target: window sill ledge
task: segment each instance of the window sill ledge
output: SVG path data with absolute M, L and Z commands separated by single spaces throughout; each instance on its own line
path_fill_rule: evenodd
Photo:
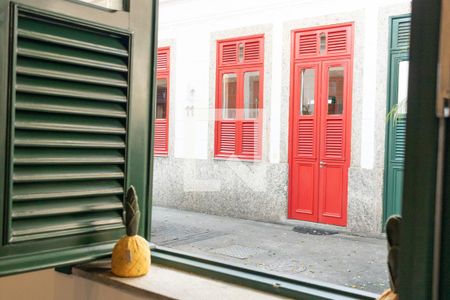
M 122 278 L 114 276 L 110 270 L 110 260 L 97 261 L 73 267 L 69 270 L 59 269 L 65 273 L 69 273 L 125 291 L 140 297 L 155 299 L 223 299 L 287 299 L 283 297 L 299 299 L 360 299 L 372 300 L 377 299 L 378 295 L 372 293 L 326 283 L 317 282 L 312 280 L 301 281 L 287 277 L 255 270 L 189 255 L 182 252 L 163 248 L 152 249 L 152 264 L 149 273 L 143 277 L 133 278 Z
M 148 299 L 259 299 L 266 300 L 287 299 L 278 296 L 237 285 L 228 283 L 172 268 L 156 263 L 152 263 L 149 273 L 144 276 L 136 278 L 122 278 L 114 276 L 110 271 L 110 260 L 102 260 L 78 266 L 72 268 L 72 275 L 77 276 L 116 288 L 136 296 Z

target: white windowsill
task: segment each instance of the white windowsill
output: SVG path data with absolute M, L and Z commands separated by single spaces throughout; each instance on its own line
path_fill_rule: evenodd
M 122 278 L 114 276 L 110 270 L 110 261 L 98 261 L 72 268 L 73 275 L 77 276 L 113 287 L 144 299 L 232 299 L 257 299 L 265 300 L 286 299 L 281 297 L 244 287 L 201 276 L 156 264 L 151 265 L 150 271 L 147 275 L 136 278 Z

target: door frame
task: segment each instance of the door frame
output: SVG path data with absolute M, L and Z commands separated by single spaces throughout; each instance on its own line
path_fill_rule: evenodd
M 393 94 L 398 86 L 398 76 L 399 74 L 397 65 L 402 61 L 410 61 L 409 52 L 410 47 L 401 49 L 393 49 L 393 40 L 395 33 L 393 29 L 394 28 L 393 23 L 396 20 L 406 18 L 411 18 L 411 14 L 403 14 L 389 17 L 389 32 L 388 55 L 388 62 L 387 60 L 388 68 L 387 84 L 386 105 L 386 115 L 392 108 L 393 104 Z M 388 189 L 389 171 L 388 167 L 390 158 L 389 154 L 391 145 L 390 141 L 392 134 L 392 121 L 390 120 L 386 122 L 385 129 L 385 147 L 383 179 L 383 205 L 382 224 L 384 224 L 389 216 L 388 213 Z M 384 233 L 384 226 L 381 227 Z
M 353 84 L 354 34 L 354 22 L 347 22 L 345 23 L 331 24 L 291 30 L 290 57 L 289 111 L 288 134 L 288 198 L 287 213 L 288 219 L 295 219 L 292 212 L 293 206 L 291 182 L 293 169 L 292 166 L 293 162 L 293 147 L 295 134 L 294 133 L 292 123 L 295 117 L 294 106 L 294 102 L 297 94 L 295 82 L 297 65 L 318 64 L 319 75 L 318 84 L 322 84 L 322 62 L 327 61 L 344 60 L 348 60 L 348 70 L 349 82 L 350 86 L 347 89 L 346 100 L 348 112 L 345 122 L 345 128 L 346 148 L 344 154 L 347 160 L 346 164 L 350 167 L 351 157 L 351 133 Z M 303 31 L 322 30 L 327 30 L 338 27 L 345 27 L 350 26 L 350 36 L 348 42 L 349 52 L 344 54 L 326 54 L 319 56 L 308 58 L 306 62 L 296 58 L 296 34 Z M 347 179 L 345 206 L 345 224 L 340 226 L 347 227 L 348 215 L 348 181 Z M 316 159 L 320 159 L 320 149 L 316 149 Z M 319 121 L 321 120 L 317 120 L 315 125 L 320 127 Z M 319 216 L 317 216 L 317 221 L 311 221 L 319 224 Z M 317 203 L 317 215 L 319 212 L 319 203 Z M 319 87 L 316 85 L 316 91 L 320 92 Z M 315 131 L 320 130 L 316 126 Z M 318 171 L 315 177 L 319 177 Z M 348 177 L 348 168 L 347 175 Z

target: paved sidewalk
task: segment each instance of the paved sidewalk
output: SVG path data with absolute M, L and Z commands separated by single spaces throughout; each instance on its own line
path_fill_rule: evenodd
M 266 271 L 271 271 L 299 278 L 306 278 L 323 281 L 378 293 L 388 288 L 388 277 L 386 263 L 386 257 L 387 253 L 385 240 L 381 238 L 371 238 L 355 236 L 340 233 L 320 235 L 316 232 L 306 230 L 294 231 L 292 226 L 252 221 L 204 214 L 160 207 L 153 207 L 152 241 L 158 245 L 181 250 L 190 253 L 255 268 Z

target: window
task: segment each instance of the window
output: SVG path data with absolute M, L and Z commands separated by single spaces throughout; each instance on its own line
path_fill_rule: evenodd
M 262 127 L 263 92 L 263 36 L 254 36 L 227 40 L 218 41 L 217 73 L 216 110 L 217 108 L 215 127 L 215 157 L 224 158 L 255 159 L 261 159 Z
M 157 63 L 156 97 L 156 117 L 155 121 L 154 150 L 155 156 L 168 156 L 169 132 L 169 104 L 170 70 L 170 47 L 158 48 Z

